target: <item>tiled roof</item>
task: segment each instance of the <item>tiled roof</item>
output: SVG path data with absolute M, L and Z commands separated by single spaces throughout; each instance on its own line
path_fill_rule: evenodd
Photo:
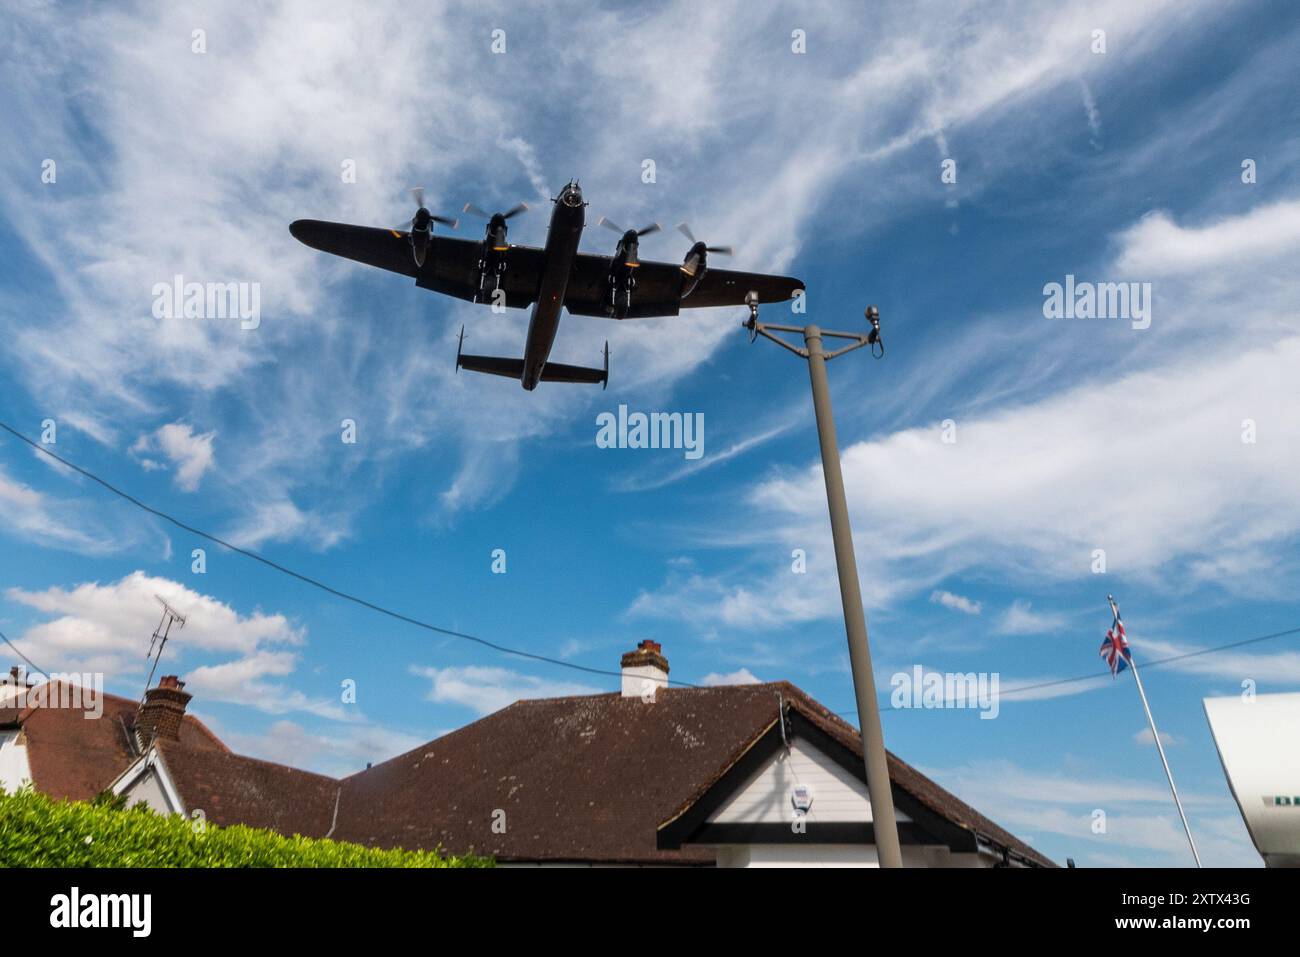
M 776 723 L 781 702 L 853 755 L 861 748 L 857 731 L 789 682 L 660 690 L 654 702 L 612 694 L 521 701 L 343 781 L 231 753 L 197 718 L 185 716 L 178 741 L 156 742 L 164 765 L 188 812 L 199 808 L 214 825 L 244 824 L 288 834 L 333 838 L 377 846 L 472 851 L 510 861 L 712 864 L 713 851 L 703 848 L 659 849 L 657 829 L 698 800 Z M 138 703 L 106 694 L 102 718 L 87 721 L 79 710 L 29 708 L 18 717 L 28 740 L 28 756 L 37 788 L 56 797 L 87 800 L 109 785 L 137 758 L 130 733 Z M 1052 862 L 891 753 L 888 760 L 893 786 L 951 825 L 993 842 L 1029 862 L 1053 867 Z
M 139 702 L 114 695 L 103 694 L 103 713 L 99 718 L 89 717 L 84 709 L 29 706 L 18 716 L 27 744 L 27 754 L 34 786 L 39 790 L 54 797 L 73 800 L 89 800 L 109 786 L 136 757 L 131 732 Z M 226 746 L 197 718 L 187 714 L 181 725 L 180 742 L 191 749 L 219 754 L 228 752 Z
M 1041 866 L 1056 867 L 1052 861 L 983 815 L 891 752 L 887 752 L 890 778 L 892 785 L 901 788 L 928 808 L 954 824 L 992 840 L 1015 853 Z M 793 705 L 803 714 L 855 754 L 861 751 L 861 740 L 857 730 L 793 685 L 781 681 Z
M 713 853 L 696 847 L 662 851 L 655 845 L 658 826 L 704 794 L 776 721 L 781 700 L 854 753 L 860 747 L 857 731 L 787 682 L 764 684 L 661 691 L 652 704 L 614 694 L 523 701 L 345 780 L 336 837 L 368 844 L 428 848 L 438 845 L 455 853 L 473 850 L 507 860 L 638 862 L 712 862 Z M 1051 862 L 892 754 L 888 757 L 892 781 L 915 799 L 958 827 L 979 833 L 1031 861 L 1051 866 Z M 504 834 L 493 831 L 493 820 L 504 821 Z
M 238 824 L 273 830 L 286 835 L 300 834 L 307 837 L 323 837 L 329 833 L 341 785 L 336 779 L 286 766 L 209 748 L 196 748 L 160 739 L 157 746 L 169 778 L 178 792 L 187 813 L 202 810 L 205 821 L 222 826 Z

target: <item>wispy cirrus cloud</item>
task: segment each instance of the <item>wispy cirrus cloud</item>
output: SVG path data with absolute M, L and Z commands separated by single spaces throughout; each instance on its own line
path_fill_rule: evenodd
M 604 690 L 573 682 L 548 680 L 499 667 L 487 666 L 450 667 L 442 668 L 412 665 L 409 670 L 411 674 L 427 679 L 431 684 L 426 698 L 434 703 L 460 705 L 482 715 L 488 714 L 524 699 L 597 694 Z
M 801 26 L 816 57 L 793 52 L 787 17 L 734 4 L 701 10 L 681 2 L 639 13 L 635 32 L 613 11 L 547 18 L 501 7 L 508 49 L 496 57 L 477 17 L 448 5 L 419 13 L 381 5 L 363 13 L 288 0 L 265 7 L 255 29 L 232 9 L 212 8 L 203 17 L 207 53 L 192 51 L 190 13 L 145 2 L 64 19 L 52 7 L 26 7 L 16 19 L 5 78 L 14 130 L 0 154 L 5 209 L 63 300 L 55 318 L 36 329 L 6 318 L 18 375 L 55 413 L 104 441 L 118 428 L 151 431 L 168 408 L 194 407 L 196 422 L 221 420 L 222 466 L 205 487 L 214 502 L 243 506 L 250 497 L 309 514 L 363 469 L 378 491 L 387 462 L 436 443 L 457 450 L 462 462 L 428 507 L 451 512 L 490 504 L 513 481 L 519 445 L 561 431 L 595 400 L 580 390 L 549 389 L 524 397 L 507 382 L 476 382 L 471 394 L 447 362 L 458 322 L 468 319 L 477 344 L 512 353 L 523 339 L 523 315 L 485 320 L 481 311 L 413 292 L 397 279 L 312 253 L 288 238 L 286 223 L 303 215 L 382 224 L 409 213 L 405 186 L 424 181 L 435 207 L 546 194 L 575 172 L 603 209 L 622 219 L 685 218 L 723 238 L 744 236 L 745 267 L 773 269 L 789 264 L 835 186 L 904 153 L 919 139 L 996 119 L 1017 99 L 1050 95 L 1087 60 L 1081 41 L 1098 17 L 1107 23 L 1118 59 L 1140 56 L 1149 41 L 1143 27 L 1175 7 L 1108 2 L 1087 16 L 1038 1 L 972 35 L 954 18 L 928 16 L 903 3 L 887 5 L 869 24 L 879 56 L 863 65 L 860 47 L 840 48 L 827 38 L 853 32 L 845 11 L 805 10 Z M 619 357 L 623 385 L 634 394 L 656 396 L 696 369 L 733 329 L 706 315 L 603 327 Z M 156 320 L 150 313 L 150 289 L 180 273 L 190 279 L 258 282 L 266 319 L 254 333 L 218 321 Z M 69 265 L 61 223 L 104 194 L 97 225 L 114 242 L 85 246 Z M 893 185 L 871 190 L 872 218 L 895 216 L 923 195 L 906 165 Z M 369 455 L 323 471 L 308 465 L 339 449 L 335 423 L 347 416 L 359 422 Z M 270 523 L 269 539 L 333 544 L 310 516 Z M 36 142 L 64 173 L 35 197 L 26 188 Z M 384 321 L 354 314 L 344 289 L 380 292 Z M 556 353 L 566 361 L 584 350 L 588 320 L 573 320 Z M 555 72 L 550 39 L 593 52 Z M 72 100 L 49 97 L 89 70 L 101 79 Z M 826 121 L 770 105 L 785 102 L 826 102 Z M 465 77 L 481 76 L 489 63 L 499 82 L 476 85 L 465 110 Z M 682 250 L 659 238 L 643 252 L 675 258 Z M 514 228 L 525 242 L 541 234 L 539 217 Z M 371 498 L 354 490 L 345 508 L 355 515 Z M 645 160 L 655 162 L 654 182 L 641 181 Z M 528 82 L 544 68 L 554 86 Z M 181 486 L 196 485 L 194 458 Z M 493 483 L 470 480 L 487 469 Z
M 997 568 L 1024 583 L 1062 581 L 1088 571 L 1100 548 L 1112 569 L 1154 581 L 1173 570 L 1182 578 L 1253 594 L 1269 585 L 1255 574 L 1264 555 L 1300 533 L 1300 507 L 1291 478 L 1300 467 L 1300 432 L 1288 413 L 1290 369 L 1300 362 L 1300 339 L 1291 338 L 1232 358 L 1206 358 L 1072 389 L 1041 401 L 964 421 L 957 444 L 944 444 L 937 427 L 908 429 L 843 449 L 842 465 L 855 525 L 872 529 L 873 573 L 862 583 L 866 599 L 878 605 L 961 572 Z M 633 611 L 681 609 L 688 617 L 721 617 L 733 623 L 826 617 L 835 614 L 835 593 L 784 573 L 773 573 L 759 586 L 731 586 L 713 576 L 690 576 L 634 603 Z M 794 474 L 759 481 L 748 494 L 766 542 L 825 542 L 825 492 L 819 464 Z M 1061 625 L 1023 606 L 1013 606 L 1001 623 L 1019 634 Z M 1264 444 L 1243 443 L 1241 419 L 1248 414 L 1270 433 Z M 950 507 L 953 488 L 960 488 L 968 508 L 956 513 Z M 1249 489 L 1249 497 L 1223 495 L 1224 488 Z M 1008 457 L 1024 464 L 1009 474 Z
M 1017 599 L 1000 616 L 996 627 L 1002 633 L 1012 635 L 1020 635 L 1043 634 L 1059 630 L 1064 625 L 1065 619 L 1061 614 L 1035 611 L 1029 601 Z
M 277 719 L 263 731 L 251 733 L 228 728 L 223 721 L 208 715 L 202 715 L 206 724 L 237 753 L 340 778 L 362 770 L 369 764 L 383 762 L 440 735 L 433 731 L 423 736 L 393 729 L 370 721 L 341 725 L 333 724 L 323 731 L 289 719 Z
M 1130 866 L 1157 861 L 1163 866 L 1192 866 L 1187 840 L 1164 784 L 1156 777 L 1139 780 L 1119 774 L 1033 769 L 1006 760 L 921 770 L 978 807 L 997 810 L 993 818 L 1031 844 L 1051 836 L 1085 866 Z M 1196 828 L 1198 846 L 1206 866 L 1259 866 L 1261 862 L 1229 797 L 1183 788 L 1179 792 Z
M 88 510 L 73 502 L 60 499 L 30 486 L 10 476 L 0 466 L 0 517 L 10 534 L 15 534 L 27 541 L 51 547 L 70 549 L 91 554 L 104 554 L 120 549 L 124 544 L 91 516 Z

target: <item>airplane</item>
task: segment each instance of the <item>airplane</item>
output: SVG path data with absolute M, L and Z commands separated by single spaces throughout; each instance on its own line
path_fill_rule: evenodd
M 523 202 L 503 213 L 488 214 L 468 202 L 463 210 L 489 220 L 482 242 L 433 234 L 435 222 L 455 228 L 458 220 L 432 214 L 424 205 L 422 189 L 415 188 L 418 209 L 410 222 L 401 227 L 379 228 L 303 219 L 290 224 L 291 235 L 312 248 L 414 278 L 419 287 L 472 302 L 532 309 L 523 359 L 464 354 L 458 345 L 457 368 L 516 379 L 530 392 L 541 382 L 608 384 L 608 341 L 605 346 L 603 368 L 588 368 L 549 362 L 563 307 L 572 315 L 622 319 L 677 315 L 682 308 L 748 305 L 753 319 L 760 304 L 787 301 L 805 287 L 799 279 L 709 268 L 708 254 L 730 255 L 731 249 L 696 240 L 684 222 L 679 228 L 692 244 L 681 265 L 640 260 L 638 239 L 660 228 L 657 223 L 640 230 L 624 230 L 603 218 L 601 224 L 621 233 L 613 257 L 578 252 L 587 205 L 577 181 L 570 181 L 556 197 L 544 248 L 509 244 L 507 221 L 528 208 Z

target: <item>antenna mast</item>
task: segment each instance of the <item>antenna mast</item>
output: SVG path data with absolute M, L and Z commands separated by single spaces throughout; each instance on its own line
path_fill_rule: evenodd
M 155 594 L 155 598 L 163 607 L 162 619 L 153 634 L 149 651 L 146 656 L 147 661 L 152 656 L 153 662 L 145 687 L 145 691 L 141 699 L 142 704 L 149 688 L 152 684 L 154 675 L 163 650 L 168 639 L 171 628 L 174 622 L 180 629 L 185 625 L 185 617 L 169 605 L 162 597 Z

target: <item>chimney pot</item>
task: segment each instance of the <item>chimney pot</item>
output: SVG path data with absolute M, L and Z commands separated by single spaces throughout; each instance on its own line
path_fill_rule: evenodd
M 177 740 L 187 704 L 193 696 L 183 690 L 185 682 L 179 680 L 178 676 L 168 675 L 161 678 L 158 686 L 146 691 L 145 699 L 138 712 L 136 723 L 136 731 L 144 745 L 155 739 Z

